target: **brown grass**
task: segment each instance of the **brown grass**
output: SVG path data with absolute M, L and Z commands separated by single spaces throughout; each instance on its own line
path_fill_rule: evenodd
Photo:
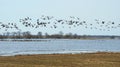
M 107 53 L 103 52 L 105 53 L 101 52 L 103 53 L 94 53 L 78 54 L 58 54 L 42 55 L 24 55 L 22 56 L 23 55 L 16 56 L 0 57 L 0 67 L 120 67 L 120 53 Z

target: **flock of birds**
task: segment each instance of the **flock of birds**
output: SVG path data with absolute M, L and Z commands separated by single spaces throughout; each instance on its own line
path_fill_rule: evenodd
M 6 32 L 8 29 L 14 29 L 15 28 L 17 30 L 22 30 L 20 29 L 19 28 L 16 23 L 9 23 L 5 24 L 1 22 L 0 23 L 0 27 L 1 31 L 3 28 Z
M 49 30 L 49 28 L 56 29 L 59 27 L 65 28 L 68 27 L 70 29 L 77 27 L 79 27 L 77 28 L 83 27 L 87 29 L 92 29 L 90 30 L 94 29 L 102 31 L 112 31 L 110 30 L 120 28 L 120 23 L 110 22 L 112 21 L 107 22 L 103 21 L 100 21 L 96 19 L 95 20 L 94 19 L 95 23 L 89 23 L 86 21 L 80 21 L 82 20 L 78 17 L 76 17 L 70 16 L 69 19 L 56 19 L 52 16 L 43 16 L 45 15 L 42 16 L 38 19 L 37 19 L 33 22 L 32 23 L 33 19 L 29 17 L 24 18 L 19 20 L 19 23 L 21 23 L 24 27 L 31 28 L 36 28 L 34 29 L 38 28 L 42 28 L 40 27 L 44 28 L 48 28 Z M 0 22 L 0 29 L 4 29 L 6 31 L 9 29 L 13 29 L 13 28 L 19 31 L 23 30 L 19 28 L 19 25 L 20 24 L 15 23 L 6 23 Z

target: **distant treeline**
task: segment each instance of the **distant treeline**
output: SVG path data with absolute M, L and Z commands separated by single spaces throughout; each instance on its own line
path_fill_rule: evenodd
M 115 38 L 120 39 L 120 36 L 97 36 L 83 35 L 79 35 L 70 33 L 66 34 L 64 34 L 61 30 L 58 34 L 54 34 L 50 35 L 47 33 L 46 32 L 43 36 L 42 32 L 39 32 L 35 35 L 31 34 L 31 32 L 29 31 L 25 32 L 11 32 L 13 33 L 8 32 L 1 34 L 0 35 L 0 39 L 41 39 L 50 38 L 63 39 L 117 39 Z

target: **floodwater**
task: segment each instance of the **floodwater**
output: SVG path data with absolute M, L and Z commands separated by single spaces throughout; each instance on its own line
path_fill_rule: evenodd
M 18 41 L 20 40 L 16 41 L 0 41 L 0 56 L 10 56 L 17 55 L 32 54 L 57 54 L 72 53 L 72 54 L 75 53 L 80 53 L 95 52 L 101 51 L 102 52 L 120 52 L 120 40 L 115 39 L 117 40 L 86 40 L 70 39 L 40 39 L 42 40 L 26 41 Z

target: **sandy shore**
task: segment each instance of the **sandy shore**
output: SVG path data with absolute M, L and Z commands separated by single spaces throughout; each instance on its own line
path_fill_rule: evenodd
M 112 53 L 101 52 L 97 53 L 91 53 L 75 54 L 51 54 L 47 55 L 49 54 L 43 55 L 26 55 L 10 56 L 1 56 L 0 59 L 0 67 L 119 67 L 120 65 L 120 53 Z

